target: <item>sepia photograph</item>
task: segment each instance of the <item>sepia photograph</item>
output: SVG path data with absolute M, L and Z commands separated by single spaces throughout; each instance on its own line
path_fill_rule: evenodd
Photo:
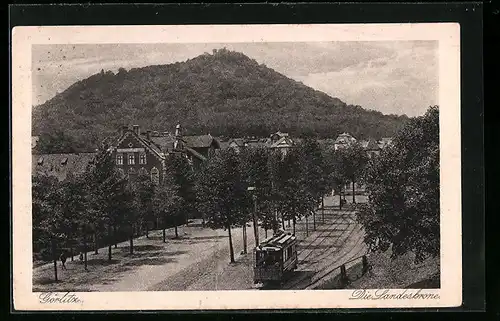
M 13 38 L 23 47 L 24 78 L 19 80 L 19 105 L 13 105 L 14 131 L 20 126 L 18 157 L 23 156 L 22 207 L 14 206 L 14 267 L 24 261 L 22 274 L 14 274 L 14 290 L 32 293 L 28 306 L 95 309 L 93 294 L 111 298 L 135 294 L 116 308 L 144 308 L 138 301 L 148 301 L 147 295 L 168 293 L 169 300 L 161 303 L 161 308 L 232 308 L 232 303 L 222 299 L 233 297 L 236 308 L 311 307 L 328 304 L 339 307 L 399 306 L 447 306 L 460 303 L 460 245 L 460 197 L 459 86 L 458 71 L 458 29 L 452 24 L 405 24 L 385 26 L 316 26 L 317 31 L 301 26 L 208 26 L 130 27 L 128 40 L 122 27 L 80 27 L 78 36 L 70 27 L 27 27 L 15 30 Z M 310 305 L 301 298 L 324 297 Z M 189 298 L 194 298 L 175 305 L 174 299 Z M 332 305 L 333 293 L 341 298 Z M 294 39 L 287 30 L 298 30 Z

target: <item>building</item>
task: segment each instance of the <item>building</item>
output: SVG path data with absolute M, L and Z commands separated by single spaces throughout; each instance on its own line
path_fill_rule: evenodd
M 32 154 L 32 176 L 42 175 L 56 177 L 59 181 L 63 181 L 73 176 L 83 175 L 87 169 L 94 164 L 96 155 L 96 153 L 73 153 L 69 154 Z
M 289 134 L 278 131 L 278 132 L 275 133 L 270 135 L 271 142 L 274 143 L 281 139 L 285 137 L 289 137 Z
M 210 135 L 190 136 L 186 139 L 183 135 L 181 126 L 177 125 L 174 136 L 168 132 L 156 132 L 147 131 L 141 134 L 140 125 L 134 125 L 131 130 L 128 126 L 123 126 L 119 134 L 115 137 L 106 138 L 102 143 L 103 147 L 107 149 L 119 172 L 130 178 L 140 174 L 149 176 L 154 183 L 158 184 L 166 174 L 166 160 L 169 155 L 177 154 L 187 158 L 191 165 L 196 168 L 214 154 L 214 150 L 220 147 L 219 142 Z M 75 153 L 71 154 L 33 154 L 32 159 L 32 175 L 38 175 L 42 174 L 56 177 L 62 181 L 71 175 L 79 175 L 84 173 L 88 166 L 95 162 L 96 153 Z
M 141 175 L 146 175 L 150 176 L 153 183 L 157 184 L 161 181 L 165 174 L 165 155 L 160 146 L 156 145 L 148 136 L 141 138 L 140 125 L 134 125 L 132 129 L 125 126 L 122 129 L 121 134 L 117 141 L 112 144 L 108 148 L 110 155 L 114 161 L 116 167 L 121 174 L 131 178 Z
M 334 149 L 336 150 L 349 147 L 352 144 L 356 142 L 356 140 L 353 136 L 348 133 L 346 133 L 344 132 L 337 137 L 334 142 Z
M 381 138 L 381 139 L 378 143 L 379 147 L 382 149 L 386 147 L 391 146 L 393 143 L 393 138 L 391 137 L 384 137 L 386 138 Z
M 271 137 L 271 143 L 268 147 L 271 149 L 278 151 L 284 156 L 282 157 L 286 156 L 290 149 L 294 147 L 295 146 L 294 142 L 290 137 L 289 139 L 288 134 L 287 134 L 276 140 L 278 141 L 273 141 L 273 137 Z
M 185 143 L 188 148 L 193 150 L 197 152 L 203 156 L 207 159 L 211 157 L 215 154 L 215 150 L 220 149 L 220 142 L 215 138 L 209 134 L 206 135 L 188 136 L 183 137 Z
M 140 130 L 139 125 L 134 125 L 132 130 L 126 127 L 123 128 L 121 137 L 115 145 L 111 147 L 112 153 L 116 166 L 123 171 L 126 175 L 137 174 L 144 174 L 149 175 L 154 183 L 158 183 L 166 174 L 166 168 L 165 163 L 169 155 L 176 154 L 186 158 L 195 169 L 199 168 L 201 164 L 214 155 L 216 149 L 220 149 L 220 144 L 211 134 L 198 136 L 184 136 L 182 126 L 177 124 L 174 135 L 167 132 L 160 133 L 156 132 L 146 131 L 145 135 Z
M 241 150 L 248 146 L 246 140 L 242 138 L 233 138 L 235 139 L 230 139 L 227 143 L 227 148 L 231 148 L 237 153 L 241 152 Z
M 372 139 L 369 140 L 365 142 L 367 143 L 362 144 L 363 147 L 367 154 L 369 158 L 371 158 L 380 154 L 381 147 Z

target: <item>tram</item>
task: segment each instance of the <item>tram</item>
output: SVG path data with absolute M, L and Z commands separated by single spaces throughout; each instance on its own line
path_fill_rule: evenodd
M 296 269 L 298 264 L 297 249 L 297 244 L 298 242 L 295 236 L 290 233 L 285 233 L 284 231 L 280 231 L 271 237 L 263 241 L 255 250 L 254 279 L 254 283 L 282 283 L 286 274 Z

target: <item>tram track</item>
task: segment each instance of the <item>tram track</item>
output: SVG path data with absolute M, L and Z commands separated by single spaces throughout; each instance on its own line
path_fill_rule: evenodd
M 299 257 L 305 251 L 310 250 L 310 252 L 297 263 L 299 264 L 304 263 L 304 262 L 314 251 L 314 249 L 310 249 L 313 245 L 320 237 L 322 238 L 320 242 L 315 245 L 319 245 L 321 244 L 335 231 L 340 231 L 335 229 L 330 229 L 327 235 L 322 234 L 328 231 L 323 231 L 318 234 L 312 241 L 308 243 L 306 247 L 302 248 L 298 254 Z M 340 221 L 341 217 L 336 217 L 338 218 L 334 218 L 334 222 L 331 223 L 330 226 L 336 225 L 339 219 Z M 342 236 L 344 231 L 346 230 L 342 230 L 342 233 L 335 240 L 335 242 Z
M 302 258 L 302 260 L 298 264 L 302 263 L 302 267 L 305 268 L 309 267 L 314 265 L 316 263 L 309 262 L 305 260 L 310 257 L 314 252 L 316 258 L 317 257 L 322 257 L 323 254 L 336 247 L 337 242 L 343 238 L 347 231 L 347 235 L 345 237 L 346 241 L 355 231 L 355 227 L 351 228 L 353 229 L 349 228 L 345 229 L 342 233 L 333 240 L 332 244 L 321 251 L 315 253 L 314 249 L 310 251 L 306 257 Z M 331 233 L 331 232 L 323 238 L 320 243 L 316 245 L 320 245 L 326 241 Z
M 319 272 L 320 276 L 315 280 L 309 283 L 307 286 L 303 287 L 303 289 L 313 289 L 319 285 L 323 281 L 334 272 L 338 270 L 342 265 L 346 265 L 358 259 L 367 254 L 367 249 L 360 248 L 355 254 L 351 256 L 351 259 L 347 261 L 332 268 L 327 267 L 323 269 Z M 342 258 L 344 258 L 353 252 L 353 248 L 354 249 L 360 245 L 364 240 L 364 236 L 359 236 L 355 244 L 350 251 L 343 255 Z
M 345 220 L 345 216 L 351 213 L 344 213 L 339 217 L 335 218 L 333 222 L 329 225 L 337 225 L 339 220 L 344 220 L 350 225 L 354 223 L 354 227 L 349 231 L 347 235 L 344 239 L 344 242 L 348 240 L 353 234 L 361 229 L 355 221 L 351 222 Z M 308 279 L 308 276 L 303 276 L 296 279 L 290 279 L 289 282 L 284 284 L 282 288 L 285 289 L 290 289 L 297 288 L 303 282 Z M 363 242 L 364 237 L 362 235 L 356 239 L 355 244 L 351 248 L 351 249 L 336 259 L 336 261 L 341 261 L 347 256 L 351 254 L 353 250 L 359 246 Z M 345 233 L 341 233 L 333 242 L 332 245 L 326 248 L 316 255 L 318 258 L 325 257 L 325 254 L 331 255 L 329 252 L 340 239 L 344 237 Z M 332 230 L 326 235 L 321 233 L 305 248 L 309 248 L 319 237 L 324 237 L 318 245 L 323 243 L 334 230 Z M 314 275 L 323 274 L 327 275 L 331 272 L 329 265 L 315 272 L 314 271 Z M 307 263 L 306 265 L 302 264 L 300 268 L 307 268 L 317 263 L 315 262 L 313 263 Z M 301 259 L 301 262 L 305 262 L 303 261 L 315 252 L 312 249 L 305 257 Z M 309 283 L 316 282 L 314 281 L 310 281 L 303 285 L 298 288 L 309 287 Z M 344 232 L 350 228 L 348 227 Z M 359 254 L 361 250 L 357 252 Z M 329 271 L 326 273 L 323 271 Z M 304 252 L 302 250 L 300 253 Z M 318 278 L 322 279 L 323 277 Z
M 332 268 L 327 266 L 314 272 L 314 275 L 322 275 L 318 277 L 313 281 L 308 281 L 307 280 L 307 276 L 299 278 L 295 280 L 291 283 L 286 283 L 281 289 L 303 289 L 309 287 L 313 284 L 317 283 L 318 280 L 321 280 L 335 270 L 339 268 L 341 264 Z M 346 258 L 350 254 L 351 254 L 353 250 L 363 242 L 364 237 L 362 235 L 356 239 L 355 243 L 350 250 L 338 257 L 335 261 L 341 261 Z M 305 281 L 307 282 L 305 284 L 301 284 Z
M 333 219 L 335 220 L 331 224 L 330 222 L 330 227 L 334 225 L 339 224 L 337 221 L 342 220 L 346 221 L 347 227 L 346 229 L 330 229 L 328 235 L 321 235 L 324 233 L 322 232 L 319 234 L 304 248 L 298 253 L 299 257 L 305 250 L 311 250 L 308 254 L 300 260 L 298 264 L 306 262 L 304 261 L 315 251 L 310 249 L 310 248 L 314 243 L 317 240 L 322 237 L 321 241 L 317 244 L 315 246 L 321 245 L 326 239 L 330 237 L 333 232 L 337 231 L 341 231 L 341 234 L 335 238 L 334 243 L 341 239 L 344 234 L 344 232 L 348 230 L 350 225 L 355 222 L 350 222 L 345 220 L 345 216 L 351 213 L 344 213 Z M 321 255 L 326 251 L 332 247 L 328 247 L 319 254 Z M 349 234 L 346 239 L 351 235 Z M 310 266 L 309 264 L 305 266 Z
M 344 219 L 346 215 L 351 215 L 348 213 L 344 213 L 340 215 L 336 215 L 335 213 L 330 213 L 329 216 L 336 216 L 338 217 L 334 218 L 334 222 L 330 223 L 329 224 L 329 225 L 333 225 L 338 224 L 338 220 L 345 220 L 347 225 L 348 224 L 352 223 Z M 299 253 L 302 253 L 303 251 L 308 249 L 311 245 L 315 241 L 321 236 L 323 232 L 327 232 L 325 231 L 323 231 L 315 237 L 307 246 L 302 249 L 301 250 Z M 338 230 L 330 230 L 329 236 L 333 231 L 340 231 Z
M 331 250 L 334 249 L 339 248 L 339 246 L 336 246 L 335 243 L 342 238 L 344 238 L 344 240 L 348 240 L 354 233 L 358 232 L 357 228 L 353 227 L 349 232 L 343 234 L 336 239 L 331 246 L 327 247 L 320 252 L 318 253 L 314 256 L 315 260 L 314 262 L 308 262 L 305 266 L 306 268 L 309 267 L 316 265 L 321 259 L 327 258 L 330 254 Z
M 333 267 L 327 266 L 315 272 L 314 275 L 317 277 L 313 278 L 316 280 L 307 280 L 307 277 L 303 277 L 290 284 L 285 284 L 281 289 L 300 289 L 313 288 L 321 281 L 326 277 L 332 273 L 345 263 L 343 263 Z M 343 254 L 334 261 L 338 261 L 336 262 L 342 261 L 347 257 L 352 256 L 350 257 L 357 258 L 356 255 L 357 255 L 365 250 L 357 250 L 354 255 L 352 255 L 354 250 L 363 242 L 364 237 L 361 236 L 356 239 L 355 243 L 350 250 Z

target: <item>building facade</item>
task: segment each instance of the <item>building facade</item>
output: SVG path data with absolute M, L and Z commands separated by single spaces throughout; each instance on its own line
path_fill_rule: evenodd
M 109 148 L 112 158 L 118 171 L 123 175 L 130 178 L 134 178 L 138 175 L 146 175 L 150 177 L 153 183 L 158 184 L 163 178 L 165 174 L 165 154 L 154 144 L 141 137 L 140 133 L 140 129 L 138 125 L 134 125 L 132 130 L 126 127 L 122 128 L 122 135 L 114 145 Z

